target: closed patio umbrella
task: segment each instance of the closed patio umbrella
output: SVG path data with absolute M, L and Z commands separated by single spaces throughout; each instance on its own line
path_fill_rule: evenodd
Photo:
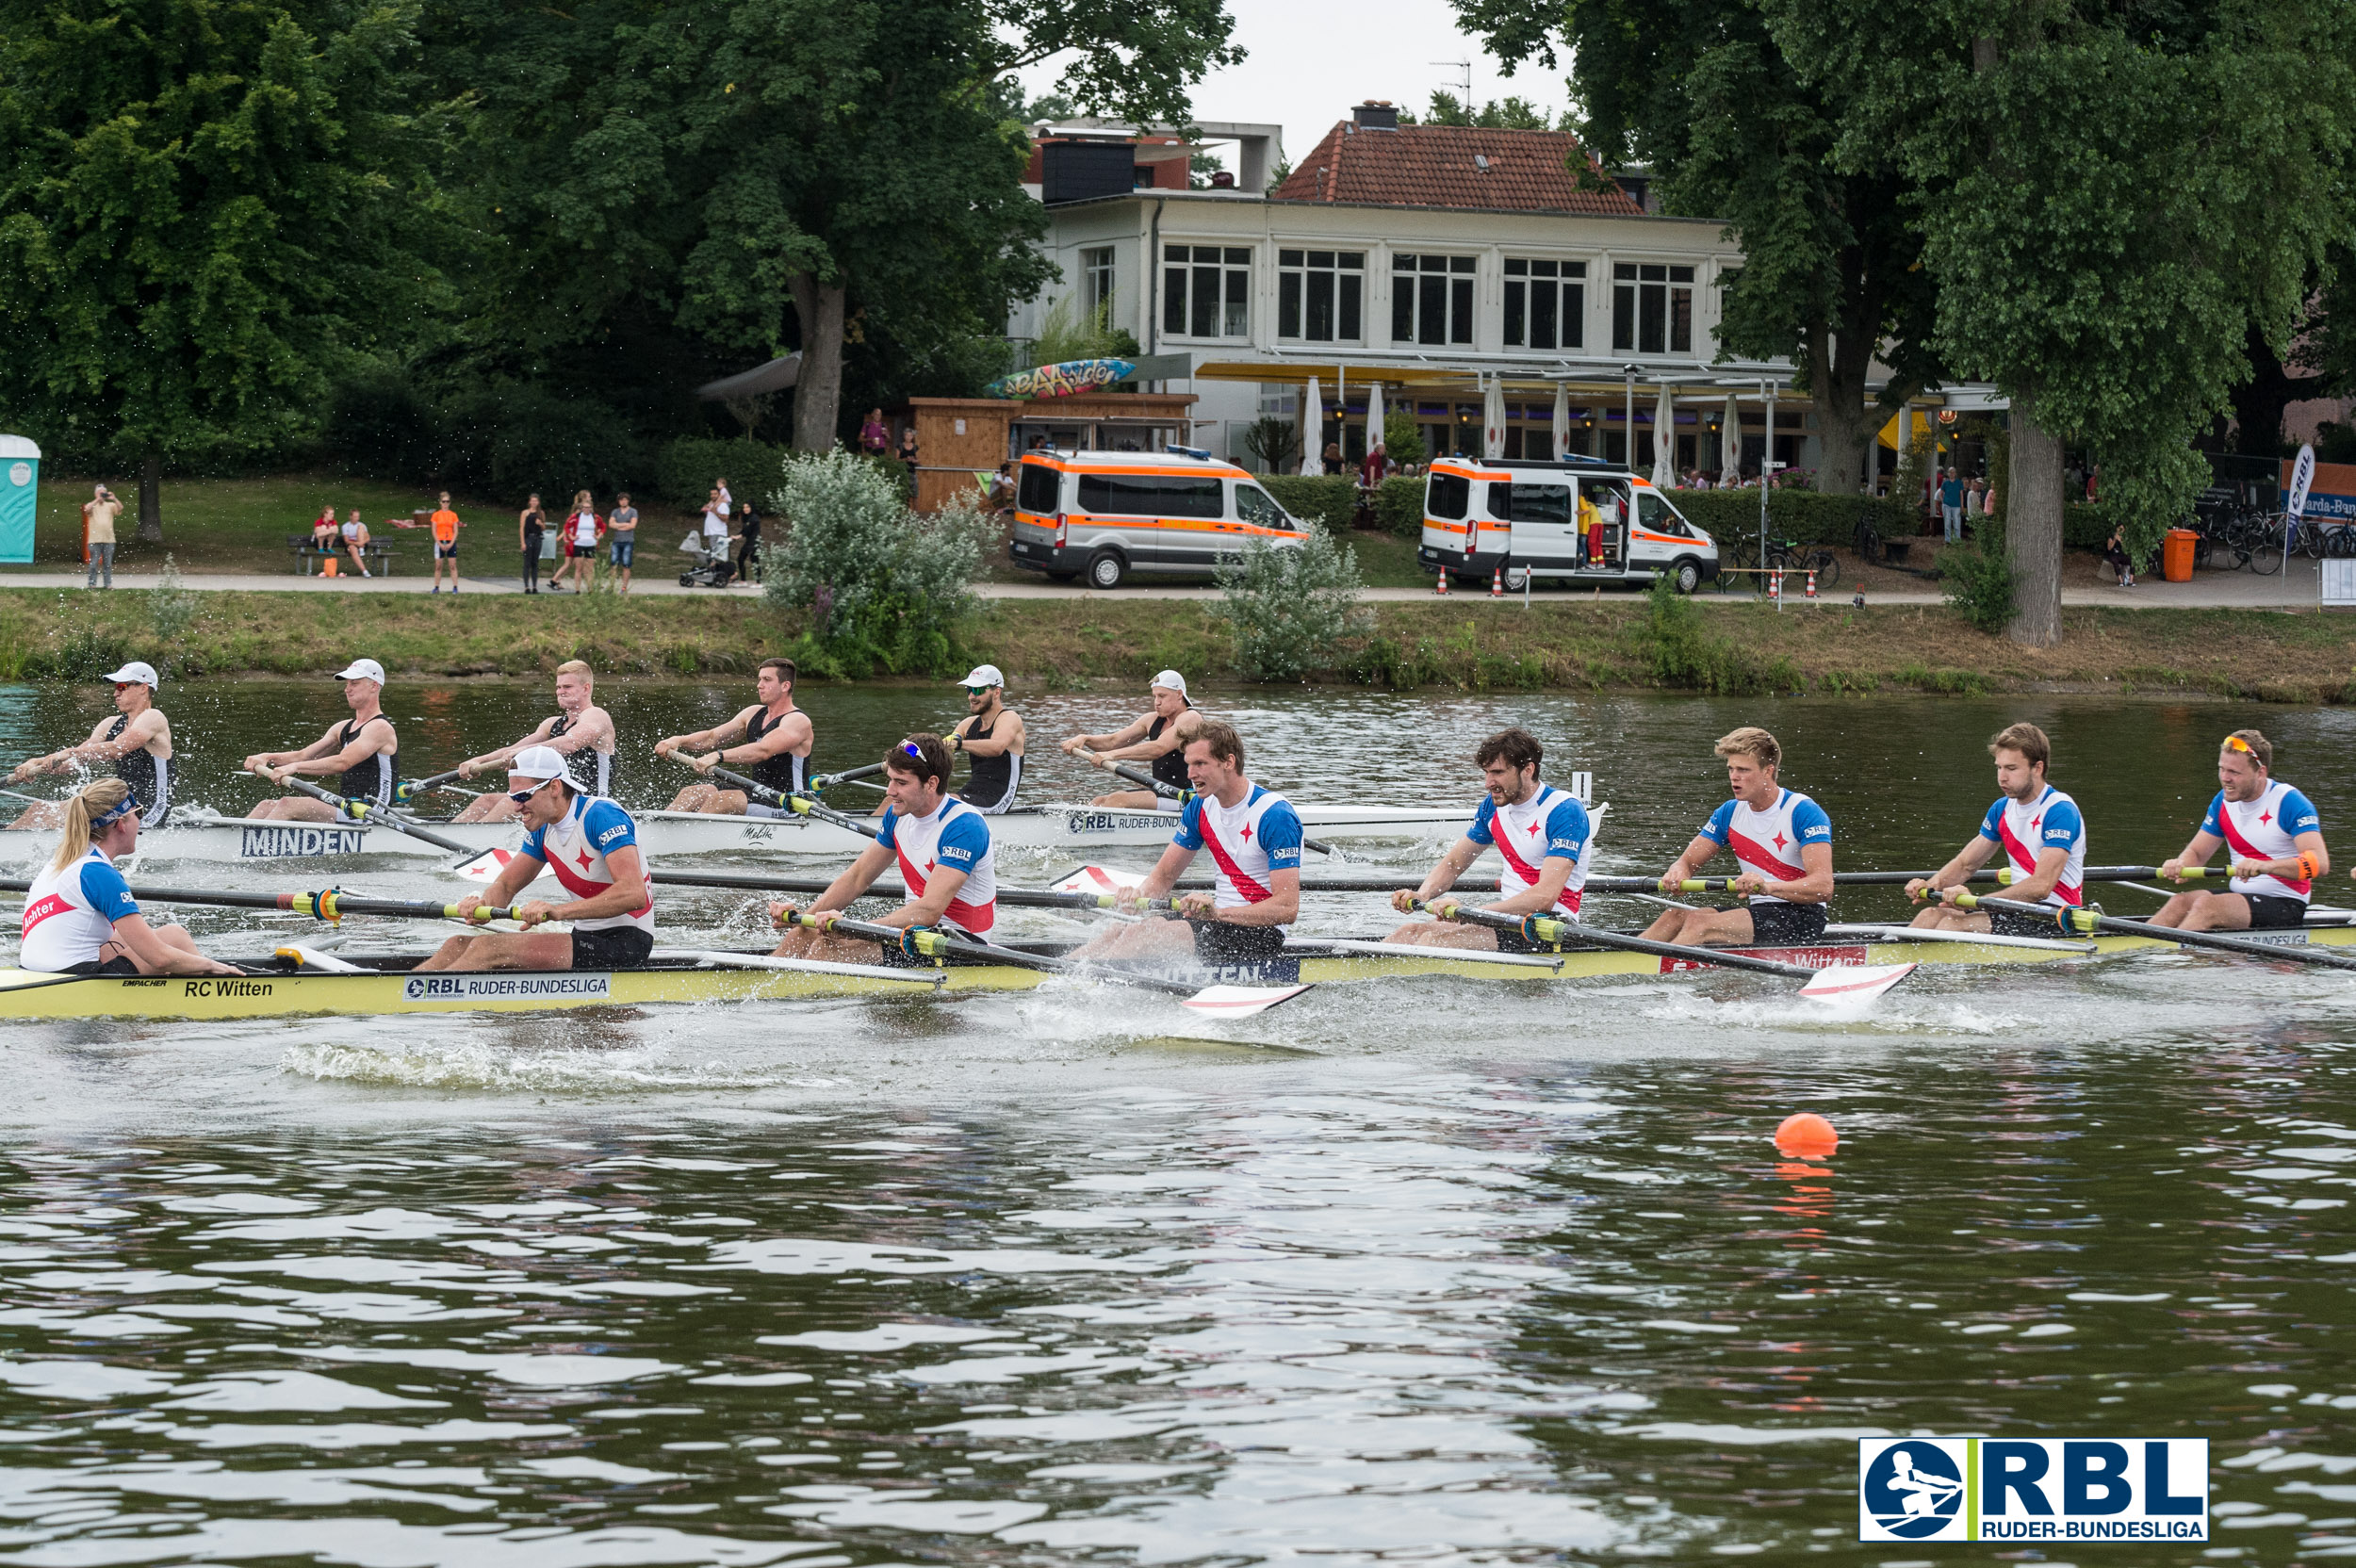
M 1558 462 L 1567 455 L 1571 438 L 1567 382 L 1558 382 L 1555 397 L 1552 416 L 1553 456 Z
M 1494 461 L 1504 457 L 1506 431 L 1506 415 L 1501 377 L 1491 380 L 1484 400 L 1484 457 Z
M 1366 449 L 1370 452 L 1379 445 L 1383 444 L 1385 417 L 1382 384 L 1378 382 L 1368 384 L 1365 438 Z
M 1653 419 L 1654 455 L 1652 481 L 1657 487 L 1665 489 L 1673 486 L 1677 481 L 1675 411 L 1672 388 L 1665 383 L 1659 387 Z
M 1742 432 L 1739 404 L 1735 394 L 1729 390 L 1725 406 L 1722 427 L 1722 484 L 1729 486 L 1739 484 L 1741 478 Z
M 1317 378 L 1312 377 L 1308 384 L 1300 431 L 1303 452 L 1300 472 L 1302 476 L 1316 477 L 1324 474 L 1322 455 L 1323 415 L 1320 384 Z

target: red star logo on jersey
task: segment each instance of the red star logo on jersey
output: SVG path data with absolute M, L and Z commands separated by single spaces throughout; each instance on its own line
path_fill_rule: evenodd
M 585 873 L 591 867 L 593 857 L 584 845 L 576 858 L 577 864 Z
M 2028 825 L 2034 832 L 2041 826 L 2041 815 L 2032 818 Z
M 1252 828 L 1248 825 L 1242 828 L 1240 836 L 1247 843 L 1252 836 Z
M 937 870 L 937 859 L 928 859 L 924 869 L 925 872 L 928 875 Z
M 2261 814 L 2260 821 L 2262 825 L 2269 825 L 2273 819 L 2271 812 L 2266 812 Z
M 1788 841 L 1784 835 L 1779 831 L 1775 838 L 1772 841 L 1775 848 L 1780 852 L 1787 844 Z
M 1533 820 L 1525 829 L 1526 834 L 1534 837 L 1539 831 L 1541 824 Z

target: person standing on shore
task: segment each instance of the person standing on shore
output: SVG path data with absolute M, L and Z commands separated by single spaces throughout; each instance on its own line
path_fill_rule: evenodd
M 608 521 L 608 537 L 611 562 L 617 575 L 617 592 L 625 596 L 630 592 L 636 530 L 639 522 L 639 514 L 628 493 L 620 493 Z
M 437 507 L 430 518 L 434 554 L 434 579 L 433 593 L 439 594 L 443 566 L 448 564 L 452 596 L 459 592 L 457 559 L 458 553 L 458 531 L 464 525 L 451 506 L 450 493 L 442 490 L 439 494 Z
M 1943 525 L 1944 543 L 1951 544 L 1960 543 L 1963 516 L 1963 486 L 1955 468 L 1948 467 L 1938 490 Z
M 563 580 L 569 570 L 577 592 L 587 593 L 594 588 L 597 552 L 602 534 L 602 521 L 594 511 L 592 494 L 586 489 L 578 491 L 562 526 L 565 559 L 549 584 L 552 591 L 559 590 Z
M 728 553 L 729 503 L 726 498 L 723 485 L 715 484 L 710 492 L 703 513 L 701 526 L 703 549 L 707 558 L 715 561 L 725 559 Z
M 740 508 L 738 546 L 734 567 L 734 580 L 741 582 L 752 581 L 750 574 L 759 555 L 762 520 L 755 503 L 749 499 Z
M 531 495 L 525 507 L 519 514 L 519 546 L 522 556 L 523 593 L 533 596 L 539 593 L 539 574 L 546 518 L 540 496 L 535 493 Z
M 87 574 L 86 588 L 96 589 L 103 569 L 105 589 L 111 590 L 111 570 L 116 549 L 115 523 L 123 505 L 104 482 L 95 486 L 92 499 L 82 506 L 86 549 Z

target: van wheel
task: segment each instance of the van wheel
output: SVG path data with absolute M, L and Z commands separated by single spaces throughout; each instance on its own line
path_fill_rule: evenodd
M 1673 583 L 1677 594 L 1687 596 L 1694 594 L 1703 582 L 1698 563 L 1691 557 L 1677 559 L 1672 569 Z
M 1516 593 L 1523 592 L 1527 584 L 1529 575 L 1526 568 L 1505 568 L 1503 575 L 1503 585 L 1508 592 Z
M 1127 569 L 1125 559 L 1116 551 L 1104 550 L 1092 557 L 1087 568 L 1087 578 L 1091 587 L 1103 590 L 1109 590 L 1119 587 L 1125 580 Z

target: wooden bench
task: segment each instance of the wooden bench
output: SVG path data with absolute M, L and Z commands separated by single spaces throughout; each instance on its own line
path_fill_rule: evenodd
M 351 558 L 348 550 L 339 547 L 332 550 L 322 550 L 317 547 L 308 533 L 286 536 L 286 547 L 294 556 L 299 575 L 316 575 L 319 564 L 332 555 L 342 563 L 342 569 L 348 569 Z M 390 577 L 394 557 L 391 544 L 372 539 L 363 549 L 363 556 L 372 575 Z

